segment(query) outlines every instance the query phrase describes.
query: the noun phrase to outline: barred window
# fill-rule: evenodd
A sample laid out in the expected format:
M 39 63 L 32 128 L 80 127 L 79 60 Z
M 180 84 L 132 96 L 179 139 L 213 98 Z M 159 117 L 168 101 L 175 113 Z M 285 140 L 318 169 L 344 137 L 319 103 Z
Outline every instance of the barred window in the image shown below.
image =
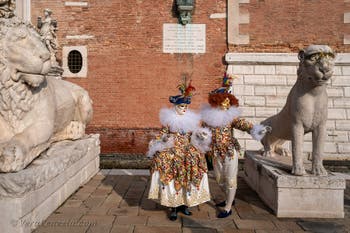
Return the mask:
M 63 46 L 62 55 L 62 67 L 64 71 L 63 72 L 62 77 L 71 78 L 87 78 L 88 66 L 87 46 Z
M 68 67 L 70 71 L 70 72 L 75 74 L 80 72 L 82 68 L 83 64 L 83 60 L 82 55 L 79 51 L 75 50 L 73 50 L 69 52 L 68 57 Z

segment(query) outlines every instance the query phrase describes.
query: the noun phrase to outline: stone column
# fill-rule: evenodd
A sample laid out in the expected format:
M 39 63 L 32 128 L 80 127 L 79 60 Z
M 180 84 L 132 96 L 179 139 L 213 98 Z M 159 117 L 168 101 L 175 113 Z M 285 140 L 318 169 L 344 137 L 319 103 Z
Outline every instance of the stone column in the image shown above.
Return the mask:
M 31 0 L 16 0 L 16 15 L 26 21 L 31 21 Z

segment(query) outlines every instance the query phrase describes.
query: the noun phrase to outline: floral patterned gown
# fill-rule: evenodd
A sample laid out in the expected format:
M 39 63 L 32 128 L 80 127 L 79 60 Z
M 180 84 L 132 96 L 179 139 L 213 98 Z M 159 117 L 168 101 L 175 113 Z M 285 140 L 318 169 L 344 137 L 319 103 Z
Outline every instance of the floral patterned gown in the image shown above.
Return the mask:
M 210 200 L 207 172 L 207 166 L 205 156 L 200 150 L 191 143 L 192 132 L 187 127 L 187 132 L 180 129 L 176 131 L 170 129 L 175 127 L 173 127 L 166 126 L 162 128 L 161 132 L 157 139 L 160 140 L 166 136 L 171 143 L 155 153 L 152 160 L 151 171 L 151 182 L 149 194 L 149 199 L 158 199 L 161 205 L 169 207 L 176 207 L 181 205 L 194 206 Z

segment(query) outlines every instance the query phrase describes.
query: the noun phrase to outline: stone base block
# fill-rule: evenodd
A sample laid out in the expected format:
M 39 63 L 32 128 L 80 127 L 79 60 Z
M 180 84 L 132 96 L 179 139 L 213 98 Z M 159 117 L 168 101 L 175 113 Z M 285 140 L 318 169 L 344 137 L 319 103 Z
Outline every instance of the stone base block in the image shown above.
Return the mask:
M 286 163 L 285 156 L 282 162 L 260 156 L 258 152 L 251 151 L 247 151 L 244 167 L 244 177 L 249 186 L 256 191 L 260 198 L 273 210 L 277 217 L 314 218 L 344 218 L 344 190 L 346 186 L 345 179 L 329 172 L 328 176 L 314 176 L 312 175 L 298 176 L 291 175 L 291 158 L 289 158 L 290 163 Z
M 90 135 L 83 139 L 72 141 L 63 141 L 54 144 L 30 165 L 22 171 L 15 173 L 4 173 L 0 174 L 0 223 L 1 233 L 29 233 L 34 229 L 65 201 L 65 200 L 99 171 L 99 160 L 100 148 L 98 135 Z

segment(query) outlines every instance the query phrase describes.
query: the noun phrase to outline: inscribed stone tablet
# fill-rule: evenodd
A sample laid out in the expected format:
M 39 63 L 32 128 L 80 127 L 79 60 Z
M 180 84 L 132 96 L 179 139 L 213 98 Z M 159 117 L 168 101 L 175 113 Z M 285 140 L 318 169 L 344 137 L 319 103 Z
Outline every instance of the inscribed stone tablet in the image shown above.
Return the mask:
M 184 26 L 180 24 L 163 24 L 163 53 L 205 53 L 206 47 L 206 24 L 188 24 Z

